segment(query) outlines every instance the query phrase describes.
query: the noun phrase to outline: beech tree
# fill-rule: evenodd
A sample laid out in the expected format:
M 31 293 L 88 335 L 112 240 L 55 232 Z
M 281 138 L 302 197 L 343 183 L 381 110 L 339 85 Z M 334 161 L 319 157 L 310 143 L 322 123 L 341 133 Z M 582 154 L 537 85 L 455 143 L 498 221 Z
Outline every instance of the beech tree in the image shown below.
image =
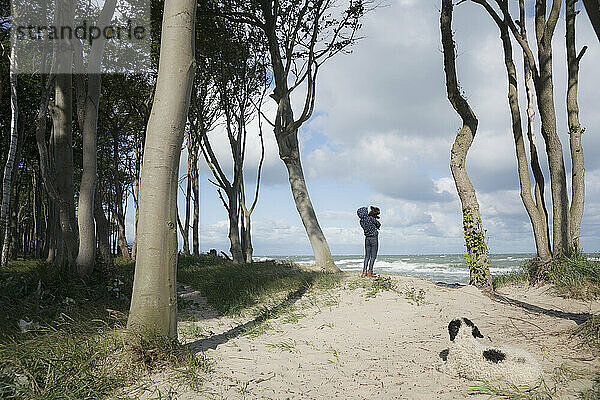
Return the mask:
M 543 182 L 535 187 L 537 203 L 534 199 L 531 190 L 531 179 L 529 173 L 528 159 L 525 147 L 517 84 L 518 80 L 517 71 L 513 58 L 513 52 L 509 29 L 506 19 L 501 18 L 486 0 L 471 0 L 483 6 L 499 28 L 503 47 L 505 67 L 507 72 L 508 90 L 508 100 L 511 117 L 511 121 L 517 161 L 517 167 L 520 185 L 520 195 L 532 224 L 537 253 L 537 255 L 543 263 L 550 260 L 552 256 L 548 229 L 547 214 L 544 206 L 539 207 L 543 202 Z M 533 138 L 533 113 L 528 115 L 528 126 L 529 144 L 532 149 L 532 158 L 536 161 L 532 166 L 534 170 L 539 169 L 539 164 Z M 521 0 L 521 16 L 524 20 L 524 12 L 523 1 Z M 531 106 L 531 93 L 527 92 L 530 108 Z M 521 30 L 521 34 L 525 34 L 525 26 L 524 21 Z
M 520 30 L 511 17 L 507 0 L 495 0 L 502 13 L 502 21 L 486 1 L 472 0 L 484 6 L 496 21 L 502 31 L 510 30 L 524 52 L 525 78 L 528 102 L 528 134 L 532 151 L 532 167 L 536 180 L 536 213 L 532 205 L 526 206 L 531 216 L 536 216 L 532 221 L 540 261 L 545 264 L 553 257 L 559 257 L 569 250 L 578 248 L 580 228 L 585 198 L 585 175 L 583 151 L 581 143 L 582 128 L 579 122 L 577 96 L 579 63 L 586 50 L 585 46 L 577 53 L 575 45 L 575 0 L 567 0 L 566 25 L 567 66 L 568 70 L 567 106 L 569 128 L 572 169 L 572 200 L 569 204 L 565 168 L 561 142 L 557 132 L 552 69 L 552 39 L 560 14 L 561 0 L 553 0 L 551 10 L 547 16 L 546 0 L 537 0 L 535 10 L 535 23 L 537 47 L 537 60 L 530 48 L 525 31 L 525 11 L 524 0 L 520 0 Z M 532 94 L 529 83 L 530 77 L 533 82 L 537 106 L 541 121 L 541 132 L 544 139 L 550 172 L 553 215 L 553 241 L 550 253 L 546 250 L 544 242 L 549 240 L 549 233 L 545 233 L 544 225 L 547 219 L 543 197 L 537 192 L 543 190 L 543 176 L 539 168 L 533 135 L 533 113 L 531 105 Z M 503 38 L 506 56 L 508 38 Z M 509 81 L 517 78 L 509 72 Z M 515 107 L 513 113 L 518 111 L 518 102 Z
M 56 42 L 54 51 L 57 62 L 55 82 L 55 88 L 54 105 L 50 108 L 53 121 L 53 138 L 54 160 L 58 201 L 62 205 L 58 207 L 59 237 L 58 246 L 59 262 L 74 262 L 78 252 L 77 237 L 77 230 L 75 219 L 73 168 L 72 108 L 72 77 L 73 53 L 70 49 L 70 42 L 61 40 Z M 73 26 L 74 4 L 73 0 L 56 0 L 55 26 Z
M 10 142 L 8 154 L 4 169 L 2 187 L 2 198 L 0 212 L 0 236 L 2 242 L 0 266 L 3 268 L 7 266 L 8 260 L 10 230 L 9 225 L 10 199 L 13 187 L 12 183 L 19 136 L 17 127 L 18 117 L 17 88 L 17 65 L 16 52 L 13 45 L 10 51 L 10 70 L 9 74 L 10 86 L 11 121 L 10 130 Z M 12 35 L 17 35 L 14 31 Z
M 194 55 L 196 2 L 189 0 L 166 0 L 164 7 L 158 75 L 154 100 L 147 128 L 142 167 L 139 204 L 140 212 L 138 225 L 136 266 L 128 324 L 128 329 L 147 330 L 173 338 L 177 337 L 177 317 L 176 274 L 178 247 L 176 235 L 178 167 L 194 75 Z
M 76 261 L 78 274 L 82 277 L 88 277 L 93 270 L 96 251 L 95 203 L 94 198 L 96 192 L 97 162 L 97 126 L 102 77 L 99 71 L 106 37 L 102 35 L 97 39 L 93 41 L 89 55 L 88 66 L 87 83 L 82 74 L 77 74 L 77 115 L 83 136 L 83 169 L 79 194 L 78 211 L 79 245 Z M 98 26 L 108 26 L 114 12 L 117 0 L 108 0 L 104 4 L 98 20 Z M 73 42 L 80 45 L 76 52 L 80 71 L 83 70 L 83 57 L 81 45 L 77 39 Z
M 496 0 L 511 31 L 524 52 L 531 70 L 535 89 L 537 106 L 541 122 L 541 132 L 545 143 L 550 175 L 550 181 L 552 197 L 553 229 L 553 239 L 552 252 L 554 257 L 559 256 L 568 250 L 571 242 L 569 236 L 569 202 L 567 188 L 565 167 L 561 142 L 557 132 L 552 66 L 552 40 L 559 17 L 561 6 L 561 0 L 553 0 L 551 10 L 547 14 L 547 2 L 543 0 L 536 0 L 535 13 L 535 26 L 537 46 L 537 61 L 525 37 L 520 34 L 510 14 L 507 2 L 503 0 Z
M 269 83 L 267 76 L 265 51 L 258 37 L 259 33 L 255 28 L 250 29 L 239 23 L 232 23 L 227 27 L 223 27 L 221 36 L 220 51 L 214 60 L 216 78 L 213 83 L 219 96 L 219 107 L 222 113 L 223 123 L 231 151 L 232 171 L 230 179 L 223 168 L 224 161 L 219 159 L 213 150 L 210 136 L 205 132 L 201 137 L 201 149 L 205 159 L 215 178 L 211 182 L 217 187 L 218 194 L 228 214 L 230 249 L 234 262 L 251 262 L 250 210 L 246 208 L 244 188 L 244 167 L 248 134 L 247 125 L 258 112 L 257 105 L 259 96 L 265 91 Z M 257 184 L 260 184 L 260 166 L 257 177 Z M 258 198 L 258 186 L 254 197 Z M 261 153 L 264 158 L 264 148 Z
M 572 192 L 569 219 L 569 248 L 579 248 L 580 229 L 584 210 L 585 194 L 585 170 L 584 155 L 581 138 L 584 130 L 581 126 L 579 119 L 578 90 L 580 60 L 586 52 L 587 46 L 583 47 L 578 54 L 576 49 L 575 32 L 576 13 L 575 8 L 576 0 L 566 0 L 566 44 L 568 79 L 566 102 L 570 141 L 570 147 L 572 167 Z
M 469 284 L 482 288 L 490 288 L 492 284 L 489 266 L 488 251 L 478 202 L 475 190 L 468 176 L 466 169 L 466 157 L 476 135 L 478 121 L 473 111 L 459 89 L 455 63 L 456 55 L 452 30 L 453 0 L 442 0 L 440 23 L 447 94 L 449 101 L 462 119 L 462 126 L 456 136 L 451 152 L 450 167 L 461 203 L 463 216 L 463 226 L 467 255 L 467 263 L 470 273 Z
M 273 124 L 280 157 L 287 169 L 291 189 L 295 204 L 306 231 L 315 256 L 315 267 L 323 271 L 334 272 L 339 271 L 333 260 L 327 241 L 320 226 L 309 195 L 301 163 L 298 136 L 299 129 L 312 115 L 316 97 L 316 86 L 318 71 L 325 62 L 339 53 L 346 52 L 357 39 L 357 33 L 361 26 L 360 20 L 368 10 L 369 2 L 361 0 L 345 0 L 342 7 L 333 0 L 274 1 L 270 0 L 258 0 L 250 2 L 238 2 L 233 6 L 228 3 L 221 10 L 232 21 L 243 22 L 258 28 L 263 32 L 263 39 L 269 52 L 272 72 L 275 87 L 271 97 L 277 105 L 277 109 Z M 296 116 L 291 102 L 292 92 L 303 90 L 304 104 Z

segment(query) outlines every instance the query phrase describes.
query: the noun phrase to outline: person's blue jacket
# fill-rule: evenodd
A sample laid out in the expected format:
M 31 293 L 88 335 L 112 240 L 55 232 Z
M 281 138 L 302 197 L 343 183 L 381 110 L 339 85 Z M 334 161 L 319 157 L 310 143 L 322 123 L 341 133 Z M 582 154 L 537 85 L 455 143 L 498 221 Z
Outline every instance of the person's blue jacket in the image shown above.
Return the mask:
M 379 221 L 375 218 L 368 215 L 368 207 L 362 207 L 357 210 L 357 214 L 360 219 L 360 224 L 364 231 L 364 235 L 367 237 L 378 237 L 378 229 L 381 225 Z

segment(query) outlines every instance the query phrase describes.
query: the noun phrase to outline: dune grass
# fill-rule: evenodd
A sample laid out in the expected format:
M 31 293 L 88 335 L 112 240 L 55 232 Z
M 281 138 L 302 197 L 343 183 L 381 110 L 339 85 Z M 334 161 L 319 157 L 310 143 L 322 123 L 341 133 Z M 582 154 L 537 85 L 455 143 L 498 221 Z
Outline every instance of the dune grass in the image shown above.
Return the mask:
M 121 328 L 125 327 L 133 278 L 133 263 L 116 260 L 114 267 L 99 265 L 89 281 L 84 282 L 72 274 L 66 266 L 50 266 L 38 261 L 22 260 L 10 263 L 0 276 L 0 398 L 15 399 L 78 399 L 129 398 L 127 393 L 119 393 L 118 389 L 136 382 L 150 371 L 165 365 L 177 368 L 190 384 L 211 367 L 209 361 L 195 356 L 186 348 L 170 340 L 149 335 L 134 335 L 125 333 Z
M 493 277 L 493 283 L 494 289 L 510 284 L 523 283 L 527 283 L 532 284 L 540 282 L 549 283 L 553 285 L 558 295 L 569 298 L 574 298 L 588 300 L 596 299 L 600 297 L 600 261 L 596 261 L 588 258 L 577 252 L 572 253 L 553 261 L 548 265 L 541 265 L 535 260 L 533 260 L 523 266 L 519 270 L 507 274 L 497 275 Z
M 177 278 L 179 282 L 189 285 L 199 290 L 213 308 L 223 315 L 238 315 L 261 306 L 263 312 L 264 308 L 279 302 L 287 297 L 299 297 L 311 288 L 319 288 L 326 289 L 338 286 L 342 278 L 342 274 L 334 274 L 310 271 L 294 265 L 272 261 L 256 262 L 248 264 L 243 263 L 235 264 L 223 258 L 201 255 L 200 257 L 180 256 L 178 266 Z
M 183 377 L 185 385 L 198 385 L 211 367 L 211 361 L 168 339 L 146 334 L 131 334 L 124 330 L 128 312 L 133 281 L 134 264 L 117 259 L 112 266 L 99 265 L 87 283 L 75 276 L 67 266 L 51 266 L 39 261 L 21 260 L 10 263 L 8 268 L 0 272 L 0 398 L 17 399 L 75 399 L 134 398 L 118 389 L 136 384 L 151 371 L 166 367 Z M 292 309 L 292 300 L 299 297 L 311 288 L 334 288 L 341 282 L 341 274 L 327 274 L 308 271 L 293 265 L 270 262 L 246 264 L 234 264 L 222 258 L 206 256 L 196 257 L 181 256 L 179 261 L 178 280 L 200 290 L 211 306 L 223 314 L 239 314 L 251 309 L 259 313 L 261 322 L 252 329 L 259 330 L 268 325 L 268 319 L 277 317 Z

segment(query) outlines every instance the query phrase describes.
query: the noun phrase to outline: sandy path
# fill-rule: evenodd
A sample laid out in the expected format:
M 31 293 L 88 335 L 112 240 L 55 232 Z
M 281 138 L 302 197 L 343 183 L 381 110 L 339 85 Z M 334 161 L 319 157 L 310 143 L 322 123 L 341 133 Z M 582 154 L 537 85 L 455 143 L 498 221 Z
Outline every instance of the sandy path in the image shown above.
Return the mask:
M 255 337 L 241 334 L 248 319 L 219 318 L 214 312 L 204 311 L 199 322 L 181 322 L 179 329 L 180 339 L 201 350 L 215 360 L 214 372 L 209 375 L 200 392 L 178 387 L 177 399 L 455 399 L 459 398 L 488 399 L 488 395 L 474 395 L 470 389 L 472 382 L 441 373 L 433 367 L 440 360 L 439 352 L 448 347 L 447 323 L 454 317 L 465 316 L 473 320 L 492 343 L 507 344 L 528 350 L 543 364 L 548 385 L 552 387 L 559 380 L 557 398 L 575 398 L 576 392 L 591 385 L 589 372 L 600 367 L 600 361 L 579 347 L 569 334 L 584 313 L 599 310 L 599 304 L 560 299 L 551 295 L 545 289 L 509 288 L 502 291 L 504 298 L 494 301 L 470 286 L 457 289 L 439 287 L 426 280 L 394 276 L 402 293 L 380 292 L 376 298 L 365 298 L 363 289 L 340 289 L 333 292 L 309 293 L 295 303 L 295 312 L 270 321 L 270 329 Z M 417 295 L 422 289 L 425 298 L 417 302 L 407 292 Z M 588 374 L 576 380 L 573 372 Z M 186 294 L 191 298 L 202 299 L 194 292 Z M 158 383 L 163 390 L 167 382 Z M 561 381 L 566 375 L 571 382 Z

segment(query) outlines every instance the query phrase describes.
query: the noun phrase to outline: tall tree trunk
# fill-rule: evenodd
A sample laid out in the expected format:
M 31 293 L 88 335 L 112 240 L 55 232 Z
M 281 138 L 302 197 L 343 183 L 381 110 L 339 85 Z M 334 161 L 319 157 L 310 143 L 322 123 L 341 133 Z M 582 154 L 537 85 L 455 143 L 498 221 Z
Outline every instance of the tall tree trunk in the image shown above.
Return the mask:
M 39 176 L 37 168 L 34 167 L 32 172 L 33 186 L 33 205 L 32 209 L 33 213 L 33 246 L 35 258 L 38 259 L 41 257 L 42 246 L 41 223 L 42 207 L 42 203 L 41 192 L 39 182 Z
M 579 120 L 578 91 L 578 81 L 579 63 L 587 48 L 584 46 L 579 54 L 577 55 L 575 39 L 575 23 L 576 17 L 575 4 L 578 0 L 566 0 L 566 41 L 568 76 L 567 98 L 566 100 L 570 138 L 570 146 L 572 166 L 572 200 L 570 209 L 569 226 L 569 247 L 578 248 L 579 246 L 580 227 L 584 209 L 585 191 L 585 178 L 584 155 L 581 138 L 583 131 Z
M 306 231 L 315 256 L 315 267 L 323 271 L 332 272 L 340 272 L 339 268 L 334 263 L 327 241 L 319 224 L 307 189 L 300 158 L 298 140 L 298 133 L 299 125 L 295 122 L 291 102 L 286 73 L 283 64 L 276 32 L 275 22 L 272 15 L 265 14 L 266 21 L 265 30 L 267 37 L 273 70 L 273 74 L 276 86 L 271 96 L 278 104 L 274 131 L 279 150 L 279 155 L 287 168 L 290 185 L 296 207 Z M 309 86 L 313 83 L 309 82 Z
M 57 73 L 55 91 L 55 104 L 53 108 L 54 150 L 56 181 L 56 187 L 58 194 L 58 202 L 62 205 L 57 208 L 59 213 L 60 241 L 58 248 L 60 252 L 59 262 L 73 262 L 76 257 L 78 248 L 75 215 L 73 179 L 72 123 L 72 74 L 73 54 L 66 40 L 56 43 Z M 73 26 L 73 13 L 74 8 L 72 0 L 61 0 L 57 2 L 56 12 L 57 26 Z
M 535 121 L 535 105 L 532 68 L 528 57 L 525 50 L 523 50 L 524 83 L 526 92 L 527 102 L 527 135 L 529 144 L 531 161 L 530 163 L 534 178 L 534 192 L 537 211 L 543 231 L 542 235 L 543 241 L 548 243 L 548 247 L 550 250 L 550 238 L 548 217 L 548 213 L 545 201 L 545 179 L 539 161 L 535 136 L 534 119 Z M 524 40 L 527 40 L 525 7 L 524 0 L 519 0 L 520 16 L 519 23 L 520 33 Z M 541 263 L 547 263 L 549 260 L 538 253 Z
M 78 211 L 79 243 L 79 248 L 76 261 L 79 277 L 88 277 L 92 273 L 94 266 L 96 246 L 96 229 L 94 221 L 94 209 L 95 205 L 94 198 L 96 190 L 97 166 L 96 142 L 99 101 L 101 89 L 101 74 L 88 74 L 87 92 L 85 98 L 85 113 L 83 129 L 83 168 L 79 198 Z
M 2 268 L 6 267 L 8 262 L 9 240 L 9 233 L 10 199 L 12 191 L 12 186 L 13 170 L 15 166 L 15 162 L 19 137 L 17 128 L 18 116 L 17 89 L 17 76 L 16 53 L 15 46 L 11 46 L 10 73 L 11 112 L 11 129 L 9 149 L 4 170 L 2 190 L 2 199 L 0 215 L 0 237 L 3 238 L 3 242 L 0 265 Z
M 122 256 L 126 260 L 130 260 L 131 258 L 125 232 L 125 214 L 123 206 L 124 201 L 123 188 L 119 176 L 119 164 L 118 139 L 115 131 L 113 150 L 113 168 L 114 174 L 115 196 L 115 208 L 114 212 L 115 216 L 115 220 L 117 227 L 117 237 L 116 241 Z
M 102 78 L 100 71 L 102 56 L 106 38 L 102 35 L 97 39 L 93 41 L 89 56 L 87 89 L 86 91 L 83 76 L 79 75 L 80 93 L 85 94 L 83 103 L 77 106 L 84 111 L 82 124 L 83 138 L 83 169 L 80 189 L 78 209 L 79 243 L 79 248 L 76 261 L 79 277 L 87 277 L 92 273 L 95 259 L 96 243 L 96 228 L 94 224 L 94 210 L 95 206 L 94 197 L 96 192 L 97 174 L 97 154 L 96 145 L 98 112 Z M 113 15 L 117 0 L 107 0 L 104 4 L 98 20 L 98 26 L 108 26 Z M 81 61 L 84 55 L 79 53 Z M 82 64 L 80 69 L 84 69 Z
M 193 206 L 192 229 L 192 236 L 193 254 L 198 257 L 200 253 L 199 242 L 199 209 L 200 205 L 199 192 L 199 177 L 197 164 L 198 156 L 197 149 L 194 149 L 193 153 L 192 166 L 192 172 L 191 176 L 192 182 Z
M 242 252 L 239 223 L 239 188 L 232 187 L 227 195 L 229 200 L 228 207 L 229 229 L 228 235 L 230 242 L 230 252 L 234 262 L 244 262 L 244 258 Z
M 126 237 L 125 226 L 125 216 L 122 209 L 122 205 L 117 205 L 116 221 L 117 225 L 117 244 L 122 256 L 126 260 L 131 260 L 131 257 Z
M 504 55 L 504 60 L 507 73 L 509 107 L 511 115 L 513 136 L 514 138 L 518 173 L 520 184 L 520 195 L 532 224 L 537 253 L 538 258 L 544 262 L 551 260 L 551 254 L 549 238 L 545 222 L 546 214 L 540 214 L 531 192 L 531 182 L 529 173 L 528 162 L 524 142 L 517 84 L 518 80 L 516 69 L 513 59 L 513 50 L 507 21 L 502 19 L 498 15 L 486 0 L 472 0 L 482 5 L 498 26 L 503 47 Z
M 100 257 L 104 263 L 112 264 L 113 260 L 109 242 L 110 233 L 109 232 L 109 223 L 105 215 L 102 205 L 101 195 L 97 192 L 94 198 L 94 216 L 96 224 L 96 234 L 98 250 Z
M 179 160 L 189 105 L 194 70 L 195 18 L 196 2 L 191 0 L 165 0 L 158 76 L 154 101 L 147 129 L 140 188 L 140 218 L 138 228 L 138 248 L 132 297 L 127 328 L 149 330 L 173 338 L 177 338 L 177 304 L 176 291 L 177 245 L 176 224 L 178 176 Z
M 243 249 L 245 261 L 247 263 L 253 263 L 253 250 L 251 234 L 251 218 L 250 214 L 244 216 L 245 220 L 245 227 L 243 235 L 244 235 L 244 247 Z
M 191 188 L 192 184 L 191 179 L 190 164 L 191 166 L 191 156 L 190 151 L 188 145 L 188 158 L 187 162 L 188 166 L 186 189 L 185 206 L 185 221 L 182 227 L 183 251 L 185 255 L 190 255 L 189 235 L 190 221 L 190 213 L 191 195 L 192 197 Z
M 463 218 L 463 226 L 467 252 L 467 262 L 470 272 L 470 284 L 478 287 L 487 289 L 491 287 L 491 279 L 487 246 L 485 242 L 485 231 L 482 224 L 477 197 L 474 189 L 466 171 L 466 156 L 476 134 L 478 120 L 466 100 L 460 93 L 456 74 L 454 41 L 452 35 L 452 21 L 453 5 L 452 0 L 442 0 L 440 23 L 441 30 L 447 93 L 450 102 L 462 119 L 463 125 L 457 135 L 451 151 L 450 166 L 462 206 Z
M 553 0 L 553 7 L 547 22 L 546 19 L 546 0 L 536 0 L 536 31 L 538 47 L 539 73 L 538 79 L 534 79 L 537 97 L 538 108 L 542 125 L 542 135 L 545 142 L 551 181 L 551 186 L 553 209 L 553 256 L 559 256 L 569 247 L 569 204 L 562 145 L 556 129 L 556 119 L 554 99 L 552 64 L 552 38 L 561 7 L 561 0 Z

